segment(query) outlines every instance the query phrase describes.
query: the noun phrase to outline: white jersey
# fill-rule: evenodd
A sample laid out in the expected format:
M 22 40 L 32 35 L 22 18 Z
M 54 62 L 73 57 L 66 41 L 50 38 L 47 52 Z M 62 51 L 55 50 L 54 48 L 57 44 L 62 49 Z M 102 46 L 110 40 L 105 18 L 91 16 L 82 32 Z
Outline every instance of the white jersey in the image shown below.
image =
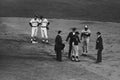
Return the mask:
M 82 37 L 85 38 L 89 38 L 91 33 L 91 32 L 88 28 L 88 30 L 83 29 L 81 32 Z
M 30 22 L 33 27 L 37 27 L 39 24 L 40 22 L 41 24 L 41 19 L 40 21 L 37 17 L 37 19 L 34 18 L 30 20 Z
M 45 17 L 42 21 L 41 26 L 46 27 L 48 23 L 48 21 Z

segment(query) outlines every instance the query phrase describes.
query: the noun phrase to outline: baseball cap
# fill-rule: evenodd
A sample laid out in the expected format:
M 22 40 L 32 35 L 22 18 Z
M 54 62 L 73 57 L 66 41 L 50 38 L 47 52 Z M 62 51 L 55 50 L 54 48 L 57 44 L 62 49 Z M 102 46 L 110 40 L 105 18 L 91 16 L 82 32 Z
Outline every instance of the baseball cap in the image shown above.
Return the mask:
M 75 28 L 70 28 L 74 31 L 78 28 L 73 27 Z
M 58 30 L 58 34 L 59 34 L 63 31 L 60 30 Z
M 95 33 L 99 35 L 102 33 L 100 32 Z
M 75 34 L 79 34 L 78 30 L 76 33 L 75 31 Z
M 86 26 L 85 24 L 85 28 L 88 28 L 87 24 Z

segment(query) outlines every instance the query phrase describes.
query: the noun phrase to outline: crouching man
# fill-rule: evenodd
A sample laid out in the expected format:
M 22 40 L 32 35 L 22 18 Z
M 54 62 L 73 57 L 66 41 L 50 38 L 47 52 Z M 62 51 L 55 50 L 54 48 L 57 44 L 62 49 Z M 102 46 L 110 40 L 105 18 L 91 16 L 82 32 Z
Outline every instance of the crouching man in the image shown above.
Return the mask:
M 63 50 L 65 46 L 66 45 L 62 43 L 62 39 L 61 34 L 62 30 L 61 32 L 59 29 L 58 34 L 55 39 L 55 45 L 54 49 L 56 53 L 56 60 L 58 61 L 62 61 L 62 50 Z

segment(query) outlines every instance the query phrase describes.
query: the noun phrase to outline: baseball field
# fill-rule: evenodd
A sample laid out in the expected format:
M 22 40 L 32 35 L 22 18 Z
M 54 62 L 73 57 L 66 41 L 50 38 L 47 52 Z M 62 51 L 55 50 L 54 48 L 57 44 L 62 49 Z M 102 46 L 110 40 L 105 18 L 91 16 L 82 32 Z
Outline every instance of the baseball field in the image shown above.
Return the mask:
M 0 80 L 119 80 L 120 76 L 120 61 L 119 63 L 120 57 L 120 45 L 120 37 L 119 39 L 120 32 L 119 23 L 107 22 L 92 21 L 78 20 L 74 20 L 54 19 L 48 19 L 51 23 L 49 27 L 51 28 L 48 32 L 49 36 L 50 44 L 45 44 L 41 43 L 41 41 L 40 30 L 38 33 L 38 37 L 39 43 L 35 44 L 31 44 L 30 41 L 31 28 L 28 23 L 30 19 L 31 18 L 27 18 L 7 17 L 1 17 L 0 20 L 0 72 Z M 80 56 L 80 62 L 73 62 L 68 59 L 67 60 L 68 44 L 67 42 L 66 45 L 63 55 L 63 62 L 57 62 L 55 59 L 54 44 L 54 40 L 58 30 L 62 30 L 63 31 L 62 38 L 63 36 L 63 41 L 66 39 L 67 35 L 71 29 L 69 28 L 76 27 L 79 33 L 85 24 L 87 24 L 92 32 L 90 43 L 90 50 L 87 57 Z M 102 33 L 104 41 L 103 60 L 103 62 L 99 64 L 95 64 L 96 56 L 95 44 L 96 36 L 96 32 L 99 31 Z M 79 54 L 81 54 L 81 43 L 80 46 L 79 44 L 80 48 Z
M 0 0 L 0 80 L 119 80 L 120 78 L 120 22 L 120 10 L 120 1 L 118 0 Z M 54 44 L 54 40 L 58 30 L 62 30 L 63 31 L 62 36 L 64 42 L 68 34 L 71 30 L 71 28 L 76 27 L 79 32 L 83 29 L 85 24 L 87 24 L 92 33 L 91 32 L 90 45 L 89 47 L 90 49 L 87 57 L 80 56 L 80 62 L 73 62 L 67 58 L 68 47 L 68 43 L 64 44 L 66 45 L 63 53 L 62 62 L 59 62 L 55 60 Z M 43 44 L 41 41 L 41 37 L 40 30 L 39 28 L 38 35 L 38 42 L 40 43 L 35 44 L 31 44 L 30 41 L 31 28 L 29 25 L 30 17 L 31 17 L 35 14 L 42 15 L 46 17 L 47 17 L 50 22 L 48 34 L 50 44 Z M 103 60 L 102 63 L 97 64 L 95 63 L 97 55 L 96 56 L 97 52 L 95 49 L 95 42 L 97 37 L 96 34 L 97 31 L 100 31 L 102 33 L 103 41 L 104 48 L 102 56 L 103 56 Z M 81 55 L 82 51 L 81 44 L 79 44 L 79 55 Z

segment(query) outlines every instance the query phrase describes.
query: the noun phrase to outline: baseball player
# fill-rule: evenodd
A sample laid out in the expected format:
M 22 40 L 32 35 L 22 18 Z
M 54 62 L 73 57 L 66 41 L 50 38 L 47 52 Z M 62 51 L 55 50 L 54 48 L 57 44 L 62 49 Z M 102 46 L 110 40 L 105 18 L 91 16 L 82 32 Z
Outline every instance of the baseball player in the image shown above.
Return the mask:
M 37 43 L 36 38 L 37 38 L 38 26 L 40 25 L 41 21 L 42 20 L 38 20 L 40 19 L 35 15 L 35 17 L 31 19 L 29 23 L 31 27 L 32 31 L 31 29 L 31 43 Z
M 87 25 L 86 24 L 84 28 L 81 32 L 81 38 L 83 51 L 82 55 L 85 56 L 86 56 L 86 53 L 88 53 L 88 48 L 89 50 L 88 46 L 89 48 L 89 44 L 91 33 L 90 28 L 89 30 Z
M 69 42 L 69 47 L 68 58 L 72 58 L 71 57 L 72 46 L 73 38 L 74 34 L 75 36 L 76 28 L 72 28 L 72 29 L 71 33 L 70 31 L 66 39 L 66 42 L 70 41 Z
M 75 35 L 73 35 L 72 48 L 73 46 L 72 51 L 72 55 L 71 60 L 74 61 L 79 61 L 79 51 L 78 53 L 79 49 L 79 45 L 80 41 L 79 36 L 79 32 L 75 32 Z
M 41 32 L 42 42 L 44 42 L 48 43 L 48 37 L 47 30 L 49 30 L 49 27 L 48 26 L 50 23 L 47 19 L 42 17 L 41 28 Z

